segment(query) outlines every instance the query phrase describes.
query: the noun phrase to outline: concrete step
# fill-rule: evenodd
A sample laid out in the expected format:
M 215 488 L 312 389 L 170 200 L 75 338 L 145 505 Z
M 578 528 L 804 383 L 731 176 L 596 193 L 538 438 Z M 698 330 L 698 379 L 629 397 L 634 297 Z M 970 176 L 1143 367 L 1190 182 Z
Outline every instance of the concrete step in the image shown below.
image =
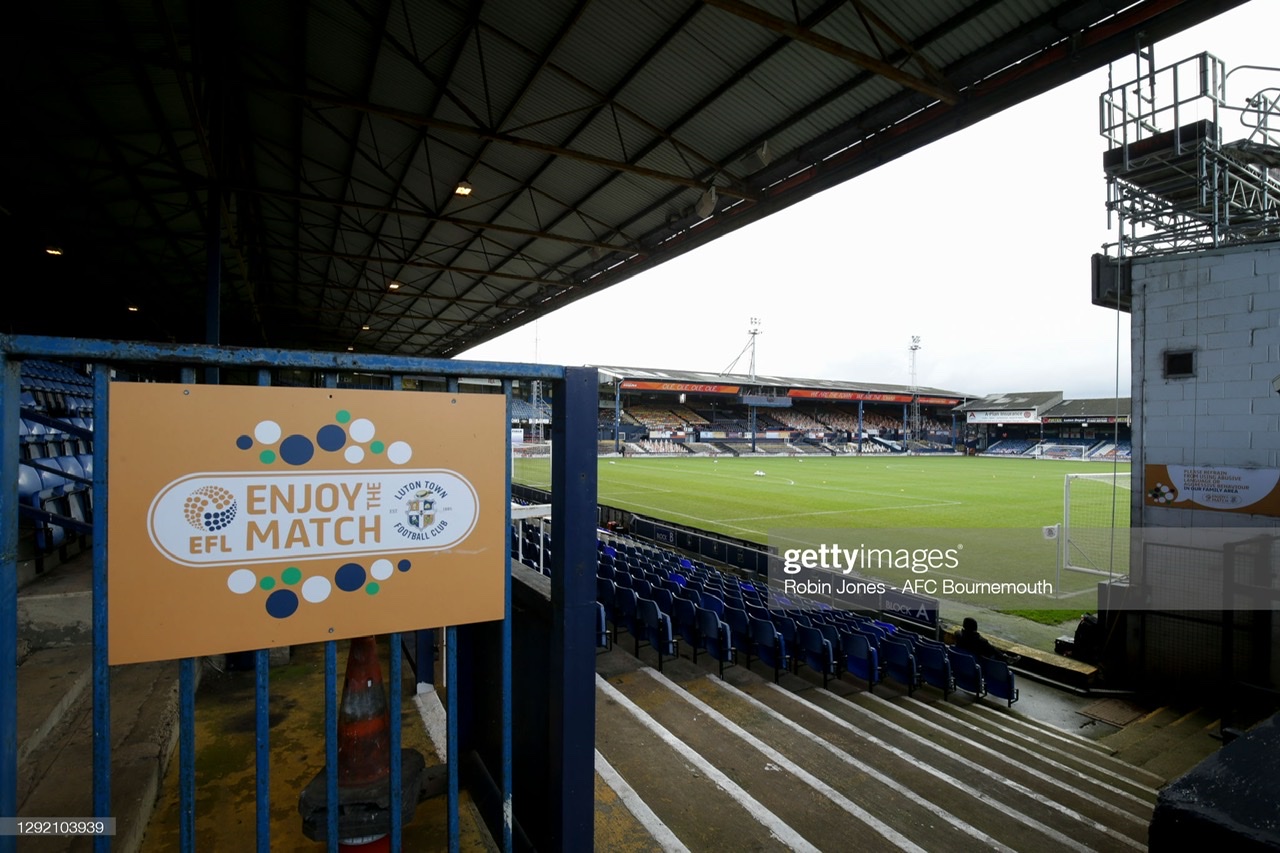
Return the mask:
M 756 803 L 744 803 L 737 785 L 697 752 L 670 733 L 602 676 L 598 676 L 596 736 L 597 750 L 610 767 L 627 782 L 654 817 L 647 824 L 670 834 L 690 849 L 713 849 L 727 838 L 744 849 L 785 849 L 773 830 L 783 823 L 776 815 L 769 814 Z M 795 832 L 788 827 L 784 834 L 791 837 Z
M 1044 836 L 1009 823 L 1003 812 L 973 795 L 967 787 L 908 762 L 903 762 L 882 744 L 862 738 L 856 730 L 824 714 L 801 697 L 761 680 L 734 679 L 734 683 L 707 676 L 680 685 L 734 726 L 742 728 L 793 763 L 864 808 L 877 830 L 892 840 L 895 833 L 922 849 L 1013 849 L 1030 844 L 1044 846 Z
M 1157 786 L 1164 780 L 1147 771 L 1116 758 L 1099 745 L 1057 733 L 1045 726 L 1019 717 L 1017 713 L 991 707 L 982 702 L 955 703 L 941 700 L 929 701 L 917 691 L 916 698 L 900 697 L 893 702 L 916 714 L 921 722 L 935 721 L 972 740 L 996 750 L 1024 752 L 1040 769 L 1054 770 L 1057 778 L 1075 783 L 1078 775 L 1094 780 L 1100 789 L 1099 794 L 1124 794 L 1128 802 L 1137 802 L 1139 815 L 1155 803 Z
M 1165 707 L 1145 720 L 1140 720 L 1103 740 L 1107 745 L 1116 748 L 1118 757 L 1167 780 L 1181 775 L 1221 747 L 1221 741 L 1215 737 L 1220 726 L 1217 715 L 1205 709 L 1182 710 Z
M 46 743 L 68 726 L 68 718 L 79 719 L 81 707 L 88 701 L 91 678 L 91 653 L 87 645 L 62 648 L 44 649 L 28 654 L 17 670 L 17 728 L 18 800 L 24 799 L 42 773 L 41 766 L 48 763 Z
M 21 642 L 31 651 L 42 649 L 90 644 L 92 636 L 92 563 L 86 554 L 37 576 L 19 590 L 17 603 L 18 619 L 18 632 Z
M 900 788 L 923 804 L 943 810 L 947 816 L 934 822 L 924 843 L 943 845 L 944 849 L 1085 850 L 1070 834 L 1052 824 L 1070 822 L 1055 814 L 1027 790 L 980 763 L 971 763 L 942 749 L 931 755 L 921 752 L 919 745 L 895 736 L 892 732 L 871 733 L 865 719 L 850 718 L 838 697 L 815 688 L 811 696 L 800 696 L 767 683 L 755 686 L 743 685 L 744 690 L 788 719 L 794 720 L 875 773 L 884 785 Z M 988 842 L 974 841 L 978 832 L 993 838 Z M 821 699 L 830 699 L 831 710 L 821 705 Z
M 136 851 L 157 796 L 158 785 L 168 764 L 177 730 L 177 667 L 172 662 L 114 667 L 111 672 L 111 739 L 112 743 L 111 814 L 118 822 L 112 850 Z M 69 707 L 68 712 L 27 758 L 30 783 L 20 796 L 18 811 L 21 816 L 93 816 L 93 710 L 89 695 Z M 91 851 L 93 839 L 81 837 L 69 839 L 24 839 L 24 850 Z
M 609 676 L 610 689 L 672 737 L 723 773 L 731 782 L 814 845 L 827 850 L 854 836 L 898 849 L 1015 849 L 1108 850 L 1143 849 L 1152 808 L 1154 777 L 1110 757 L 1104 748 L 1071 733 L 1052 732 L 1035 722 L 1010 723 L 1005 711 L 980 707 L 951 707 L 938 696 L 908 699 L 903 691 L 877 686 L 875 696 L 849 681 L 837 680 L 825 691 L 805 678 L 785 672 L 775 686 L 772 669 L 737 667 L 727 670 L 723 681 L 688 660 L 666 661 L 664 675 L 634 666 L 657 661 L 643 648 L 639 661 L 616 649 L 608 657 L 634 661 L 630 667 L 616 661 L 597 667 Z M 648 791 L 671 787 L 661 780 L 682 777 L 660 763 L 646 772 L 658 778 L 635 788 L 648 803 Z M 611 759 L 620 764 L 630 760 L 622 744 Z M 597 727 L 605 731 L 605 711 L 601 706 Z
M 1059 844 L 1071 849 L 1080 843 L 1089 849 L 1143 849 L 1151 807 L 1100 787 L 1098 783 L 1064 769 L 1043 766 L 1044 760 L 1018 747 L 991 745 L 971 736 L 973 732 L 950 726 L 944 717 L 930 721 L 875 695 L 855 692 L 841 698 L 828 691 L 816 690 L 809 698 L 815 704 L 898 750 L 903 759 L 933 766 L 941 772 L 972 784 L 1039 827 Z

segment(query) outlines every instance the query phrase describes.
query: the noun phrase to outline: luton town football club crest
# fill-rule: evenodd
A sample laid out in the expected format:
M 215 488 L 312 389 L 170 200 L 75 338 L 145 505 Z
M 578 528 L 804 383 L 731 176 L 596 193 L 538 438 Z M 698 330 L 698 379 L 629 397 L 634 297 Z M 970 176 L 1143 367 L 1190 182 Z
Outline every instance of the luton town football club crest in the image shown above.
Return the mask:
M 429 490 L 417 490 L 406 504 L 408 522 L 410 526 L 421 529 L 431 526 L 434 522 L 435 516 L 435 499 Z

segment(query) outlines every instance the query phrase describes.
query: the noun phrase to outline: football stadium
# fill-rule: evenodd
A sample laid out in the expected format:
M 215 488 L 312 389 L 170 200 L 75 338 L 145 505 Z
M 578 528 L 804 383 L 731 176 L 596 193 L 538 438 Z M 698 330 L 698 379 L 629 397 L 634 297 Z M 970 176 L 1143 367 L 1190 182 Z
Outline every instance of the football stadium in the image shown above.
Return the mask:
M 874 0 L 473 3 L 324 0 L 291 4 L 79 1 L 11 10 L 4 90 L 18 120 L 3 140 L 0 243 L 14 268 L 0 362 L 0 853 L 21 851 L 1070 850 L 1280 849 L 1273 768 L 1280 755 L 1280 70 L 1257 58 L 1164 52 L 1171 39 L 1247 27 L 1267 0 Z M 912 157 L 1092 73 L 1100 81 L 1091 159 L 1109 242 L 1078 247 L 1048 214 L 1075 190 L 1052 126 L 999 142 L 990 195 L 1014 186 L 1003 216 L 1043 222 L 1044 247 L 997 245 L 972 269 L 951 256 L 947 220 L 979 218 Z M 815 317 L 784 371 L 757 362 L 758 316 L 737 359 L 712 373 L 701 348 L 755 306 L 731 270 L 699 275 L 679 266 L 716 245 L 769 273 L 766 308 L 799 304 Z M 823 247 L 763 230 L 857 179 L 889 173 L 852 202 L 878 212 L 887 195 L 918 197 L 901 252 L 866 238 Z M 572 311 L 609 291 L 632 301 L 568 335 L 640 333 L 641 367 L 607 344 L 579 363 L 476 357 L 505 336 Z M 986 374 L 957 357 L 948 378 L 919 382 L 913 334 L 909 373 L 875 345 L 877 289 L 906 320 L 947 311 Z M 1085 340 L 1060 302 L 1031 299 L 1039 281 L 1061 278 L 1051 241 L 1078 253 L 1078 299 L 1115 325 L 1114 377 L 1075 365 Z M 954 303 L 916 293 L 925 261 L 943 263 Z M 1031 320 L 1063 326 L 1067 343 L 1009 344 Z M 646 283 L 675 268 L 689 276 L 673 300 Z M 822 313 L 841 317 L 838 342 L 816 333 Z M 811 282 L 795 255 L 832 258 Z M 672 326 L 647 327 L 640 308 L 656 305 Z M 969 329 L 957 305 L 984 311 Z

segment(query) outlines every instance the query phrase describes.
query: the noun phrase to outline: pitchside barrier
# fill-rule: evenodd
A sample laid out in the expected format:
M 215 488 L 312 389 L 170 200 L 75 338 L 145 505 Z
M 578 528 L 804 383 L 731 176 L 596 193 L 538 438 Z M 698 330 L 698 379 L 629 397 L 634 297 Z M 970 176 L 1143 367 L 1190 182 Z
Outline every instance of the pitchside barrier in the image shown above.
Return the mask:
M 23 363 L 36 360 L 64 362 L 88 371 L 93 379 L 92 815 L 112 815 L 111 666 L 175 658 L 179 691 L 180 850 L 195 849 L 195 676 L 198 656 L 248 650 L 255 668 L 256 849 L 270 850 L 269 646 L 323 642 L 325 730 L 315 737 L 321 826 L 330 851 L 339 846 L 337 640 L 389 634 L 389 793 L 401 790 L 401 666 L 407 656 L 420 686 L 432 682 L 434 629 L 444 628 L 449 848 L 459 848 L 459 791 L 464 781 L 500 847 L 586 850 L 593 845 L 594 782 L 595 548 L 597 375 L 594 369 L 294 351 L 141 344 L 28 336 L 0 336 L 0 690 L 0 817 L 17 817 L 17 573 Z M 549 382 L 553 404 L 551 592 L 549 606 L 513 608 L 510 552 L 512 384 L 515 380 Z M 402 797 L 389 795 L 385 821 L 392 851 L 401 849 Z M 460 379 L 485 378 L 502 393 L 460 393 Z M 291 386 L 308 370 L 315 388 L 276 386 L 275 371 L 288 372 Z M 539 659 L 513 667 L 513 646 L 539 649 Z M 15 837 L 0 837 L 0 853 L 14 853 Z M 94 851 L 110 850 L 111 837 L 97 836 Z
M 1068 570 L 1112 577 L 1128 576 L 1129 572 L 1129 548 L 1131 472 L 1066 474 L 1064 488 L 1062 540 L 1063 567 Z

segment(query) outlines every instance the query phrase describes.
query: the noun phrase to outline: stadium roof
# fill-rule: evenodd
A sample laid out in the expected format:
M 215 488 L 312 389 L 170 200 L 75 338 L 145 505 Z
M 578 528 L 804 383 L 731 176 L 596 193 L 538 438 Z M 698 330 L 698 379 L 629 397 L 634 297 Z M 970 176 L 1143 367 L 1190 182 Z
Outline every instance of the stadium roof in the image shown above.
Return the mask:
M 1077 422 L 1090 421 L 1106 421 L 1115 417 L 1125 421 L 1131 417 L 1131 398 L 1106 398 L 1066 400 L 1042 414 L 1044 419 L 1051 421 Z
M 956 408 L 957 412 L 969 413 L 969 422 L 986 423 L 1005 421 L 1017 423 L 1057 422 L 1064 423 L 1082 423 L 1087 421 L 1108 422 L 1114 420 L 1128 422 L 1131 418 L 1131 398 L 1100 398 L 1065 400 L 1061 391 L 1038 391 L 991 394 L 980 399 L 972 400 Z
M 608 366 L 597 366 L 602 383 L 620 381 L 624 389 L 659 391 L 698 393 L 732 393 L 749 392 L 756 389 L 785 395 L 788 391 L 813 392 L 794 396 L 816 400 L 856 399 L 852 395 L 899 397 L 912 395 L 911 386 L 836 380 L 810 379 L 757 374 L 754 378 L 749 375 Z M 959 392 L 929 387 L 919 387 L 917 392 L 923 396 L 959 401 L 969 396 Z
M 18 291 L 5 331 L 115 337 L 449 356 L 634 275 L 1131 52 L 1142 38 L 1155 41 L 1245 1 L 1241 0 L 669 0 L 654 2 L 569 0 L 236 2 L 68 0 L 7 6 L 2 90 L 10 118 L 0 145 L 0 245 Z M 221 284 L 219 327 L 205 318 L 211 279 Z
M 1034 392 L 1019 392 L 991 394 L 979 399 L 969 401 L 957 408 L 959 412 L 1013 412 L 1029 410 L 1043 413 L 1062 402 L 1064 394 L 1060 391 L 1038 391 Z

